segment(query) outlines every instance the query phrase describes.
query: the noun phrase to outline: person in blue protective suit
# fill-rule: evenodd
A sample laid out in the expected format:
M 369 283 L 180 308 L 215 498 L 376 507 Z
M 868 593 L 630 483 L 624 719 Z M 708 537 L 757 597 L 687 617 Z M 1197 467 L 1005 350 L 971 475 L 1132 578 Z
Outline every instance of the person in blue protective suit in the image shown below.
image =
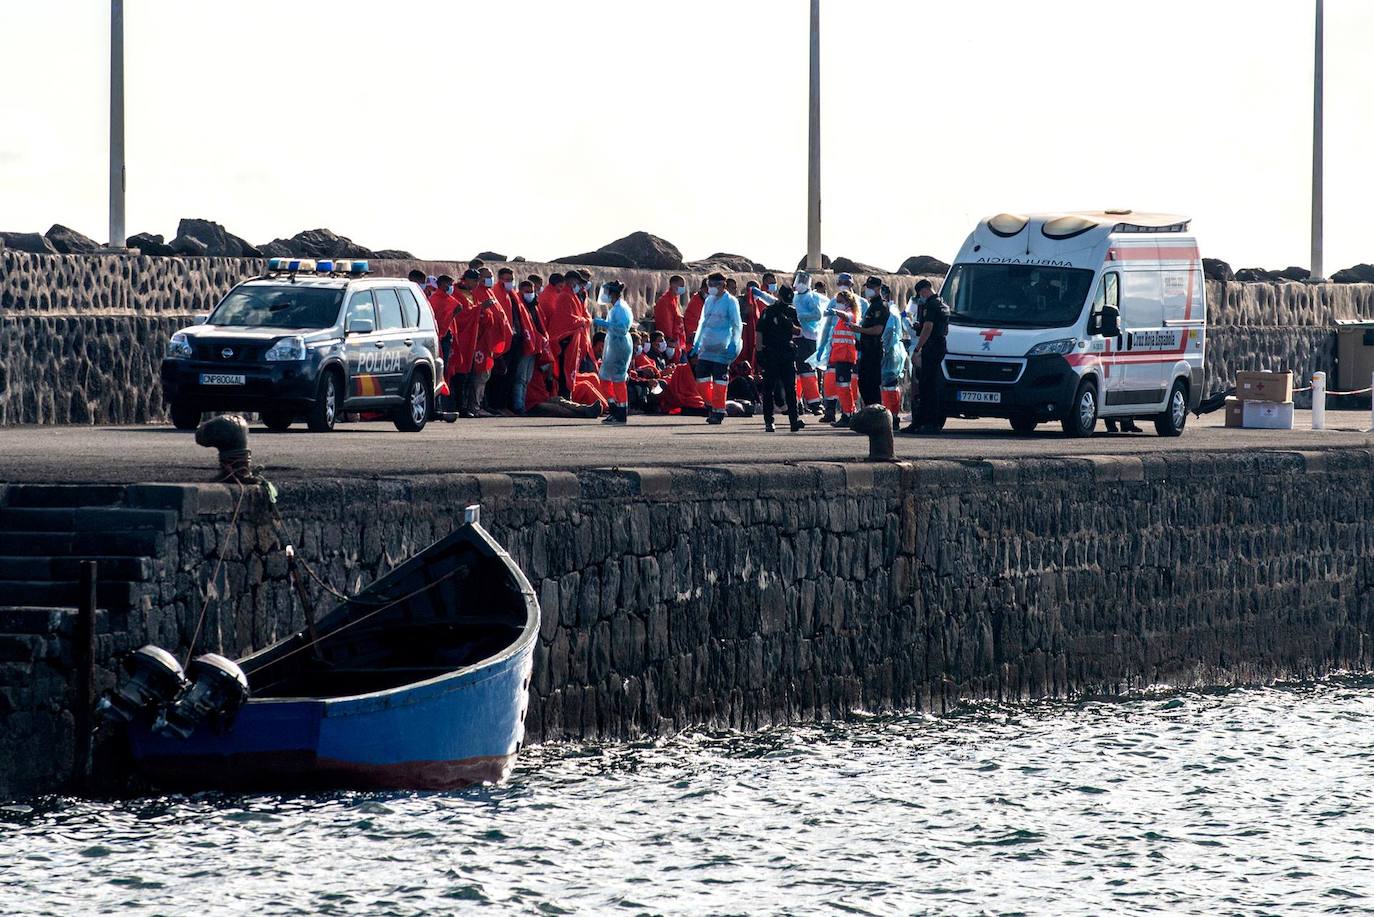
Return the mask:
M 603 284 L 599 303 L 609 307 L 605 318 L 595 318 L 593 322 L 596 328 L 604 332 L 605 336 L 598 375 L 601 380 L 609 384 L 609 413 L 602 423 L 613 424 L 626 424 L 628 419 L 628 391 L 627 382 L 632 353 L 631 327 L 634 321 L 633 314 L 623 298 L 624 286 L 621 282 L 613 280 Z
M 796 391 L 799 403 L 813 415 L 820 415 L 822 408 L 818 369 L 809 361 L 817 351 L 819 334 L 827 301 L 821 294 L 812 288 L 810 276 L 804 271 L 800 271 L 795 275 L 794 292 L 794 307 L 797 314 L 801 330 L 794 340 L 796 383 Z
M 715 425 L 721 424 L 724 419 L 730 366 L 740 352 L 742 345 L 742 322 L 739 301 L 726 290 L 725 276 L 717 272 L 708 276 L 708 295 L 705 299 L 690 356 L 695 359 L 695 377 L 701 398 L 711 408 L 706 422 Z
M 823 423 L 834 423 L 837 418 L 837 409 L 839 405 L 839 387 L 836 370 L 830 366 L 830 351 L 834 331 L 837 324 L 836 313 L 833 307 L 835 301 L 826 297 L 818 283 L 817 290 L 821 295 L 821 305 L 823 312 L 823 323 L 819 334 L 816 352 L 809 361 L 823 377 L 824 409 Z M 846 272 L 837 276 L 837 296 L 841 293 L 853 293 L 853 276 Z
M 907 324 L 901 311 L 889 297 L 888 302 L 889 316 L 882 335 L 882 402 L 892 415 L 894 432 L 900 431 L 901 395 L 901 383 L 908 370 L 909 363 L 904 336 Z

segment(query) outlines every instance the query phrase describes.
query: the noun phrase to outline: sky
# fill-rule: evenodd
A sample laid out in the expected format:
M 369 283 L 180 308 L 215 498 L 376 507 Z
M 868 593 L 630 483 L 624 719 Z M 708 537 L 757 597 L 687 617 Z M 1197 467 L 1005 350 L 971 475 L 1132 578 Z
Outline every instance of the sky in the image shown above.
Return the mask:
M 587 251 L 641 228 L 669 239 L 691 260 L 724 250 L 790 268 L 806 245 L 807 0 L 386 0 L 126 0 L 127 227 L 172 236 L 181 216 L 211 218 L 256 244 L 324 225 L 371 248 L 402 248 L 429 259 L 465 259 L 481 249 L 541 260 Z M 822 0 L 823 249 L 892 270 L 913 253 L 950 259 L 979 217 L 994 213 L 1122 207 L 1189 214 L 1205 254 L 1245 267 L 1308 264 L 1313 2 L 1303 0 Z M 107 234 L 108 0 L 0 0 L 0 229 L 38 231 L 61 222 L 103 241 Z M 1374 1 L 1327 0 L 1326 269 L 1374 261 L 1374 62 Z

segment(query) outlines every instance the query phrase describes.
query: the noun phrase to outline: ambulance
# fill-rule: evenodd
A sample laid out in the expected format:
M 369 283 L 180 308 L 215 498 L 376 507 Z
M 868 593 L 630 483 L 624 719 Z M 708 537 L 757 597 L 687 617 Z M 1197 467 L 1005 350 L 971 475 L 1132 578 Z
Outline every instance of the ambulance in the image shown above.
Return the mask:
M 964 243 L 940 291 L 951 313 L 943 375 L 942 409 L 946 417 L 998 417 L 1008 419 L 1016 432 L 1029 433 L 1042 423 L 1059 422 L 1067 436 L 1090 437 L 1100 419 L 1150 419 L 1161 436 L 1178 436 L 1202 397 L 1206 326 L 1206 286 L 1197 242 L 1183 216 L 1110 210 L 1026 215 L 1004 213 L 982 220 Z

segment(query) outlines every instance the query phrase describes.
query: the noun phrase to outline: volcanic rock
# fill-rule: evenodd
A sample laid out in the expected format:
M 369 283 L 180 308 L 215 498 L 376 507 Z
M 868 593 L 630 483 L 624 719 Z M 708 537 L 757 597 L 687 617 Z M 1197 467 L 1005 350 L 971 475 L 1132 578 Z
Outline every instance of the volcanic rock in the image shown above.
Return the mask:
M 1275 279 L 1280 280 L 1299 282 L 1306 281 L 1311 278 L 1311 274 L 1309 270 L 1305 268 L 1295 266 L 1291 266 L 1281 271 L 1274 272 Z
M 1205 258 L 1202 259 L 1205 278 L 1209 280 L 1224 282 L 1235 280 L 1236 276 L 1229 264 L 1219 259 Z
M 207 243 L 193 236 L 179 235 L 170 245 L 176 255 L 192 257 L 207 256 L 209 247 Z
M 212 257 L 262 257 L 262 251 L 239 237 L 227 232 L 222 225 L 211 221 L 199 219 L 182 219 L 179 224 L 177 237 L 169 244 L 181 254 L 190 254 L 197 246 L 183 242 L 183 240 L 194 240 L 204 244 L 203 254 Z
M 822 253 L 821 258 L 822 270 L 830 270 L 832 266 L 832 259 L 828 256 Z M 806 255 L 798 262 L 797 270 L 804 270 L 806 267 Z
M 932 256 L 922 255 L 907 258 L 899 268 L 898 273 L 920 276 L 943 276 L 948 273 L 950 265 Z
M 633 260 L 623 254 L 602 250 L 554 259 L 551 263 L 618 268 L 633 268 L 637 267 Z
M 505 255 L 496 253 L 489 251 L 485 251 L 477 254 L 475 257 L 485 262 L 505 262 L 508 260 Z
M 1374 283 L 1374 264 L 1360 264 L 1352 267 L 1340 270 L 1334 273 L 1330 278 L 1331 282 L 1342 283 Z
M 38 233 L 12 232 L 0 231 L 0 238 L 8 248 L 22 252 L 42 254 L 54 254 L 58 251 L 46 237 Z
M 126 243 L 128 247 L 136 249 L 144 256 L 170 256 L 176 254 L 171 246 L 165 243 L 163 235 L 158 234 L 140 233 L 128 238 Z
M 60 224 L 54 224 L 45 235 L 57 252 L 65 254 L 93 254 L 103 247 L 93 240 L 74 230 Z
M 670 242 L 644 231 L 638 231 L 602 247 L 601 251 L 622 255 L 632 262 L 631 266 L 647 270 L 678 270 L 685 267 L 680 250 Z
M 862 263 L 839 255 L 832 263 L 832 269 L 838 273 L 864 274 L 868 275 L 888 273 L 883 269 Z
M 382 250 L 378 250 L 374 253 L 374 257 L 378 259 L 395 260 L 416 260 L 414 255 L 404 250 L 395 250 L 386 249 Z
M 706 258 L 686 263 L 685 268 L 694 271 L 715 272 L 744 272 L 763 273 L 766 269 L 762 264 L 744 256 L 730 253 L 719 252 L 713 254 Z
M 277 239 L 262 248 L 263 253 L 273 257 L 330 258 L 336 257 L 365 259 L 377 257 L 376 253 L 354 242 L 349 238 L 340 236 L 326 228 L 302 231 L 289 239 Z

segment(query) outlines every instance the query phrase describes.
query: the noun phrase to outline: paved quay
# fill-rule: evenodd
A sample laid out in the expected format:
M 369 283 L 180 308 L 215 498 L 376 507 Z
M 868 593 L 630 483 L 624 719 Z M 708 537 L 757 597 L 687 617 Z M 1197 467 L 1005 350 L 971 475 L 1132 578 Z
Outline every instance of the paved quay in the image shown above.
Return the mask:
M 398 433 L 390 423 L 344 423 L 332 434 L 309 434 L 302 426 L 280 435 L 255 426 L 250 443 L 256 461 L 270 478 L 286 480 L 314 477 L 400 478 L 425 474 L 818 461 L 857 461 L 867 456 L 866 437 L 815 423 L 799 434 L 763 432 L 761 418 L 730 419 L 721 427 L 710 427 L 700 418 L 634 417 L 627 428 L 607 428 L 596 422 L 543 419 L 491 418 L 429 426 L 419 434 Z M 901 460 L 1050 458 L 1063 456 L 1187 451 L 1290 450 L 1374 446 L 1368 412 L 1328 412 L 1327 431 L 1311 431 L 1308 411 L 1300 411 L 1295 431 L 1226 429 L 1220 413 L 1192 419 L 1182 437 L 1172 439 L 1156 436 L 1150 424 L 1142 434 L 1098 434 L 1087 440 L 1066 439 L 1054 425 L 1027 436 L 1014 435 L 1003 420 L 951 421 L 944 434 L 927 437 L 897 437 L 896 456 Z M 74 483 L 183 482 L 208 480 L 215 466 L 214 452 L 196 445 L 192 436 L 163 425 L 102 427 L 0 427 L 0 481 Z

